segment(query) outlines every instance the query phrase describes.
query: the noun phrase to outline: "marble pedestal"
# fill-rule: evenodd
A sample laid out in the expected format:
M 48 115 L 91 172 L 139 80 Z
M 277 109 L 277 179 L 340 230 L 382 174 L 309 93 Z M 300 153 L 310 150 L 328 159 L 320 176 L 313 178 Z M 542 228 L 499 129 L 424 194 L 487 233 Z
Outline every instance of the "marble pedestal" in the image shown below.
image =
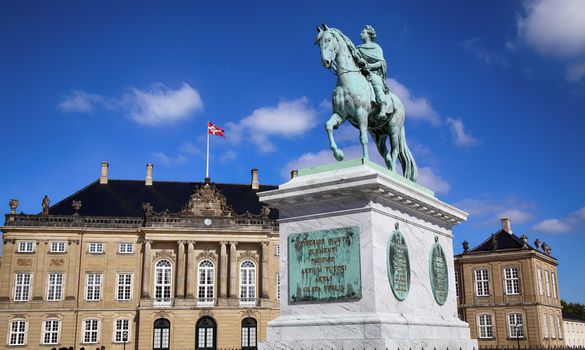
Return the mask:
M 431 191 L 407 180 L 369 161 L 360 159 L 300 170 L 298 176 L 274 190 L 258 194 L 261 201 L 280 210 L 280 248 L 281 300 L 280 316 L 268 324 L 267 340 L 259 345 L 260 349 L 408 349 L 416 350 L 477 349 L 477 341 L 470 339 L 469 325 L 458 318 L 455 289 L 451 227 L 466 219 L 466 213 L 437 199 Z M 300 302 L 289 300 L 288 241 L 289 235 L 345 227 L 359 227 L 359 266 L 361 277 L 361 295 L 360 299 Z M 387 262 L 387 244 L 397 222 L 408 246 L 410 266 L 410 290 L 402 302 L 393 294 L 389 280 Z M 440 244 L 445 254 L 448 274 L 448 294 L 442 306 L 435 300 L 430 280 L 430 267 L 431 249 L 436 243 Z

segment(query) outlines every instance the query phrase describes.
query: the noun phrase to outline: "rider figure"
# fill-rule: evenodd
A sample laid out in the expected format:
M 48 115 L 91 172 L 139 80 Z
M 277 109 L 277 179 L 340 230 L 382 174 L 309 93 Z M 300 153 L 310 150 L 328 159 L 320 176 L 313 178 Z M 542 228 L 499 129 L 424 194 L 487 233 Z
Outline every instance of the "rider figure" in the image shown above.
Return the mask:
M 387 69 L 387 65 L 383 55 L 383 50 L 378 44 L 374 42 L 376 37 L 376 33 L 373 27 L 367 24 L 359 35 L 363 43 L 363 44 L 356 47 L 361 57 L 358 63 L 363 73 L 372 86 L 375 94 L 376 102 L 379 108 L 379 118 L 385 117 L 386 113 L 386 105 L 385 94 L 388 89 L 385 83 Z

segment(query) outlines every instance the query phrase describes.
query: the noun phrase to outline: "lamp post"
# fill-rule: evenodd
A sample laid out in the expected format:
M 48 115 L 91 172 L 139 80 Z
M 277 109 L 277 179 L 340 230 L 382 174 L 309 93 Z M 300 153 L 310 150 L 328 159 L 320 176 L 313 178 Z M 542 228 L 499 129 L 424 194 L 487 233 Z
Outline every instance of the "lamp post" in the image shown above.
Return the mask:
M 518 349 L 520 349 L 520 330 L 523 329 L 523 324 L 520 323 L 515 325 L 516 330 L 516 334 L 517 344 Z
M 128 340 L 128 331 L 124 331 L 122 332 L 123 348 L 125 350 L 126 348 L 126 343 Z

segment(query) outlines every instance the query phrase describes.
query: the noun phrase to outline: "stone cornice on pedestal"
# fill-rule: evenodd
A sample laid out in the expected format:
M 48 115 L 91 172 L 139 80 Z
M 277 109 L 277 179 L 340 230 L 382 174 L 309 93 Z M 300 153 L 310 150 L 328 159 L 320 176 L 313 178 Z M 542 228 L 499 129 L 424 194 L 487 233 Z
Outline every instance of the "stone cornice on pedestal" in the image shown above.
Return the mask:
M 258 193 L 261 201 L 277 208 L 293 207 L 310 203 L 314 205 L 322 202 L 341 201 L 345 198 L 354 197 L 360 195 L 372 197 L 375 201 L 388 201 L 393 202 L 408 210 L 416 212 L 432 221 L 440 222 L 449 228 L 466 220 L 469 214 L 437 199 L 432 191 L 425 188 L 383 168 L 374 163 L 363 159 L 350 161 L 337 163 L 313 168 L 299 170 L 299 175 L 275 190 Z

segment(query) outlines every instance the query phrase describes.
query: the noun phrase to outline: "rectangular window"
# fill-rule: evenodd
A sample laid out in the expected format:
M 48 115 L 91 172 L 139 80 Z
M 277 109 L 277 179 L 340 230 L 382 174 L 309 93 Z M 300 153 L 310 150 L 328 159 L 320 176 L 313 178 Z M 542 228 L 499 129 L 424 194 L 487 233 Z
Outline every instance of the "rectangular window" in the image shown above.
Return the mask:
M 17 252 L 22 253 L 30 253 L 34 252 L 34 241 L 19 241 L 18 244 L 18 248 Z
M 556 278 L 555 273 L 551 272 L 551 285 L 553 296 L 556 300 L 557 296 L 557 291 Z
M 10 326 L 9 345 L 26 345 L 27 322 L 23 320 L 15 320 L 10 322 Z
M 280 300 L 281 293 L 280 286 L 281 282 L 280 281 L 280 276 L 279 272 L 277 272 L 275 273 L 276 287 L 276 300 Z
M 66 242 L 50 242 L 50 252 L 53 253 L 63 253 L 65 252 Z
M 555 326 L 554 322 L 553 317 L 552 315 L 549 315 L 550 334 L 550 335 L 552 339 L 556 339 Z
M 520 294 L 519 272 L 517 267 L 509 267 L 504 269 L 505 285 L 506 291 L 506 295 L 516 295 Z
M 538 284 L 539 294 L 542 295 L 543 295 L 542 275 L 542 270 L 539 268 L 537 268 L 537 276 Z
M 60 320 L 45 320 L 43 324 L 43 333 L 42 337 L 43 341 L 43 344 L 58 344 L 59 342 L 60 324 Z
M 121 343 L 128 342 L 130 338 L 130 329 L 129 327 L 130 323 L 128 319 L 117 319 L 116 321 L 115 319 L 114 332 L 114 342 L 119 343 Z
M 508 327 L 508 333 L 510 337 L 514 339 L 519 338 L 523 338 L 524 336 L 524 328 L 523 315 L 519 313 L 513 313 L 507 315 Z
M 86 275 L 86 301 L 99 301 L 101 296 L 101 285 L 102 275 L 98 273 L 91 273 Z
M 31 285 L 32 275 L 31 273 L 17 273 L 15 278 L 14 301 L 28 301 L 29 299 Z
M 97 343 L 98 341 L 98 334 L 99 320 L 95 319 L 90 319 L 88 320 L 84 320 L 83 337 L 82 335 L 83 343 Z
M 455 291 L 456 297 L 459 297 L 459 275 L 458 271 L 455 271 Z
M 547 316 L 544 314 L 541 315 L 542 321 L 543 332 L 543 336 L 545 339 L 549 338 L 549 333 L 547 320 Z
M 559 339 L 562 339 L 563 337 L 563 333 L 562 331 L 560 317 L 558 316 L 556 316 L 557 332 L 558 336 L 559 334 Z
M 549 276 L 549 272 L 547 271 L 545 271 L 545 285 L 546 289 L 547 297 L 549 297 L 551 296 L 550 291 Z
M 119 273 L 117 276 L 117 300 L 122 301 L 126 301 L 131 300 L 132 282 L 132 273 Z
M 58 301 L 62 300 L 64 277 L 64 273 L 49 273 L 48 276 L 47 301 Z
M 489 270 L 485 269 L 474 270 L 475 278 L 475 282 L 476 296 L 489 296 L 489 284 L 488 271 Z
M 133 247 L 134 247 L 133 243 L 120 243 L 119 246 L 119 253 L 122 254 L 130 254 L 134 253 Z
M 280 256 L 280 245 L 278 244 L 276 244 L 275 249 L 275 254 L 276 256 Z
M 493 330 L 492 315 L 486 314 L 482 314 L 477 316 L 478 322 L 478 328 L 479 338 L 493 338 Z
M 95 243 L 88 243 L 88 252 L 92 254 L 102 254 L 104 251 L 103 243 L 99 243 L 93 242 Z

